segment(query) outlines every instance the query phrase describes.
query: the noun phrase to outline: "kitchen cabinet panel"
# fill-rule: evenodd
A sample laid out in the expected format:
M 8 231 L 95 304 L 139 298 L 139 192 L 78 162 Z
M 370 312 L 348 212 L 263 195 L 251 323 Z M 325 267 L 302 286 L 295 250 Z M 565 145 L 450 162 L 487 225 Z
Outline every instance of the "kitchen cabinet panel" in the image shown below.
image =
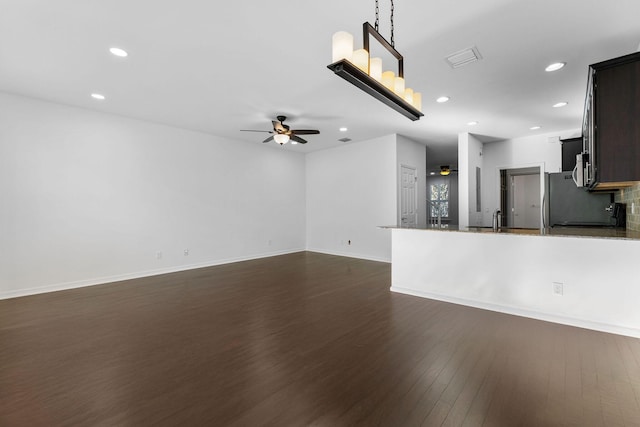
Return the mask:
M 589 161 L 590 169 L 587 176 L 591 179 L 588 186 L 592 189 L 617 188 L 631 185 L 640 179 L 640 53 L 636 53 L 596 64 L 590 66 L 591 77 L 587 103 L 591 103 L 584 110 L 593 112 L 590 118 L 585 112 L 585 122 L 592 121 L 585 128 L 587 135 L 584 141 L 590 141 L 585 148 L 589 153 Z

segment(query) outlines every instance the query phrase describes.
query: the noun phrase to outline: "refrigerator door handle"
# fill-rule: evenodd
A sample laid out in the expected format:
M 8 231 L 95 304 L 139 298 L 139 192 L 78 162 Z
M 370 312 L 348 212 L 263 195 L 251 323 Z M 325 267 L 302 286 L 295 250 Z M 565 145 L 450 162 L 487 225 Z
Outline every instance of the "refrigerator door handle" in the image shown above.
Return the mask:
M 543 194 L 542 203 L 542 208 L 541 206 L 542 212 L 542 228 L 546 230 L 546 190 Z
M 571 174 L 573 180 L 577 187 L 581 187 L 581 186 L 578 182 L 577 177 L 577 173 L 578 165 L 577 163 L 573 170 Z

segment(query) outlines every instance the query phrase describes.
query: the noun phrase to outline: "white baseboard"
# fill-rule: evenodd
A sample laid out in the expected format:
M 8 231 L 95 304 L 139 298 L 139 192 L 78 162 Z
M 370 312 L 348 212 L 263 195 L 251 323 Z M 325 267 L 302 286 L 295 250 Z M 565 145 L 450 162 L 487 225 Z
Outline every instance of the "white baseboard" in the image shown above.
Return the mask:
M 306 251 L 319 253 L 328 255 L 332 255 L 360 259 L 387 263 L 391 263 L 391 259 L 386 259 L 386 258 L 367 255 L 351 253 L 344 252 L 338 251 L 330 251 L 322 249 L 312 248 L 307 248 Z
M 134 272 L 70 282 L 60 283 L 22 289 L 9 291 L 0 292 L 0 300 L 58 291 L 105 284 L 115 282 L 183 271 L 220 265 L 263 258 L 305 251 L 305 249 L 301 248 L 252 255 L 248 256 L 220 259 L 185 265 L 176 266 L 158 269 Z
M 396 286 L 391 286 L 390 291 L 430 299 L 472 307 L 498 312 L 566 325 L 632 337 L 640 338 L 640 330 L 623 326 L 592 321 L 587 319 L 580 319 L 562 316 L 556 314 L 529 310 L 517 307 L 500 305 L 481 301 L 477 301 L 426 292 L 418 291 Z

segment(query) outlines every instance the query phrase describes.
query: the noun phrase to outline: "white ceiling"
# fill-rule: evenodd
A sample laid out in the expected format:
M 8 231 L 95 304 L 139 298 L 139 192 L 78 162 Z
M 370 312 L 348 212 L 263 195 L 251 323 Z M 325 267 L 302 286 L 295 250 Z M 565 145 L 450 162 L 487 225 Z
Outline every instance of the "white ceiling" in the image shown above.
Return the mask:
M 580 128 L 588 64 L 637 51 L 640 40 L 640 0 L 457 0 L 395 0 L 395 45 L 404 56 L 406 84 L 423 93 L 423 119 L 413 122 L 333 74 L 326 66 L 331 62 L 331 35 L 340 29 L 351 32 L 360 48 L 362 22 L 374 22 L 374 0 L 327 0 L 312 2 L 287 0 L 218 2 L 193 0 L 0 0 L 0 91 L 171 125 L 258 144 L 268 135 L 238 131 L 242 129 L 271 129 L 270 121 L 278 114 L 288 115 L 291 128 L 318 128 L 322 134 L 308 137 L 307 146 L 287 146 L 283 149 L 306 152 L 344 144 L 336 140 L 345 136 L 357 141 L 398 132 L 433 147 L 435 151 L 455 151 L 458 133 L 466 131 L 498 139 Z M 443 60 L 448 54 L 476 45 L 484 59 L 454 71 Z M 390 1 L 380 0 L 380 32 L 388 39 Z M 564 60 L 568 66 L 556 73 L 544 73 L 546 64 Z M 128 59 L 113 57 L 107 50 L 114 45 L 128 50 Z M 108 99 L 100 102 L 89 98 L 92 92 L 104 93 Z M 569 101 L 569 106 L 559 109 L 550 107 L 558 101 Z M 444 105 L 434 101 L 441 94 L 452 98 Z M 481 123 L 472 128 L 466 124 L 473 119 Z M 338 132 L 340 126 L 348 126 L 348 133 Z M 533 125 L 543 126 L 539 131 L 528 130 Z

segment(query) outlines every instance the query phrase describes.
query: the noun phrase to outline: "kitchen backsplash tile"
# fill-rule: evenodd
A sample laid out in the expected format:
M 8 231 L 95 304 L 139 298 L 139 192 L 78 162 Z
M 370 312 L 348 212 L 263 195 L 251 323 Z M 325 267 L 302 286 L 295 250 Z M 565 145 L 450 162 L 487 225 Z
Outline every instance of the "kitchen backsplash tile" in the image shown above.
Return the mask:
M 640 184 L 637 185 L 620 190 L 616 195 L 616 202 L 625 203 L 626 205 L 626 212 L 627 230 L 640 231 Z M 635 213 L 631 214 L 632 204 L 635 204 Z

